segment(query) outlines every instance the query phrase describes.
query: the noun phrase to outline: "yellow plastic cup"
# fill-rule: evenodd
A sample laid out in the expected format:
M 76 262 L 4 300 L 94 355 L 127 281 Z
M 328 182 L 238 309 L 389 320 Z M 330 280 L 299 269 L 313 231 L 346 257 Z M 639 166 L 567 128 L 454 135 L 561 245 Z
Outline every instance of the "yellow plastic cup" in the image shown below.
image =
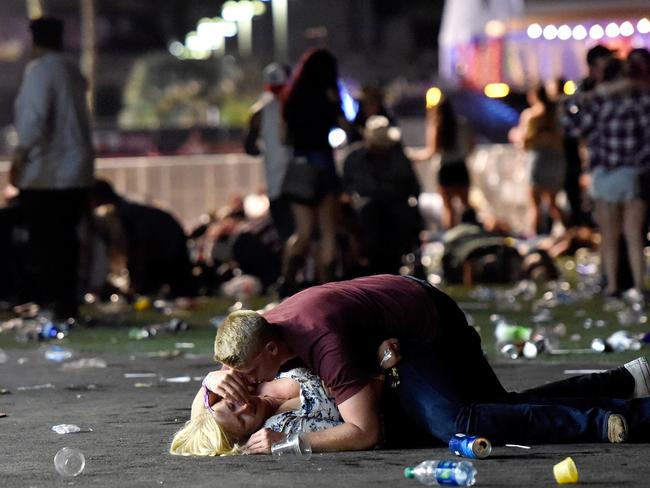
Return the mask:
M 558 484 L 570 484 L 578 482 L 578 471 L 576 466 L 574 462 L 571 457 L 567 457 L 562 461 L 554 465 L 553 470 L 554 475 L 556 480 Z

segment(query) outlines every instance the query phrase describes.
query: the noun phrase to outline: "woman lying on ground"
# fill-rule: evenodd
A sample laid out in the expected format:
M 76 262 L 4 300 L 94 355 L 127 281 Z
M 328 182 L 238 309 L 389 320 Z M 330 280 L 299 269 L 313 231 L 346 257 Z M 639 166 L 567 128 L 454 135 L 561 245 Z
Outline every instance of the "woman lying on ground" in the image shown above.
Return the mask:
M 343 422 L 333 397 L 324 386 L 320 378 L 304 367 L 297 367 L 279 374 L 275 380 L 260 384 L 247 401 L 230 401 L 214 393 L 219 388 L 221 375 L 230 374 L 224 369 L 210 373 L 204 381 L 192 404 L 191 417 L 182 429 L 175 434 L 170 447 L 170 453 L 178 455 L 228 455 L 246 453 L 268 453 L 272 444 L 290 434 L 323 430 Z M 379 346 L 382 357 L 380 363 L 382 368 L 392 368 L 400 359 L 398 341 L 390 338 Z M 383 376 L 379 374 L 373 382 L 378 392 L 382 390 Z M 392 351 L 389 358 L 386 351 Z M 239 444 L 248 438 L 247 443 Z

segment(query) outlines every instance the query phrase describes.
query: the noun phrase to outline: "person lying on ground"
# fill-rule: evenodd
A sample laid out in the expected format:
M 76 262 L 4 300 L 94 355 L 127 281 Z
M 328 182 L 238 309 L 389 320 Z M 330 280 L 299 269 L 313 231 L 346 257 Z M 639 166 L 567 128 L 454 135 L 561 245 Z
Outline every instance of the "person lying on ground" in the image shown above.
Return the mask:
M 275 379 L 252 388 L 237 372 L 226 368 L 207 375 L 192 404 L 191 417 L 184 427 L 175 434 L 170 447 L 170 453 L 177 455 L 224 455 L 269 452 L 272 444 L 290 434 L 323 430 L 341 424 L 342 418 L 333 398 L 319 377 L 304 367 L 296 367 L 280 373 Z M 398 341 L 391 339 L 381 344 L 379 352 L 382 356 L 379 362 L 381 368 L 392 368 L 400 359 Z M 229 390 L 228 377 L 240 387 L 253 392 L 244 399 L 236 390 Z M 373 386 L 378 392 L 382 389 L 383 378 L 379 373 L 373 380 Z M 225 390 L 229 392 L 239 400 L 225 399 Z M 385 351 L 391 351 L 390 358 Z M 222 395 L 215 393 L 222 390 Z
M 407 276 L 379 275 L 322 285 L 302 291 L 262 315 L 253 311 L 241 311 L 230 314 L 219 329 L 215 341 L 215 358 L 241 374 L 228 376 L 217 393 L 228 399 L 245 399 L 250 394 L 241 384 L 254 384 L 273 380 L 283 365 L 296 357 L 320 377 L 331 391 L 343 420 L 342 424 L 307 435 L 314 451 L 360 450 L 374 448 L 380 441 L 381 428 L 378 395 L 370 384 L 376 365 L 376 347 L 389 337 L 398 338 L 402 357 L 397 367 L 401 383 L 396 390 L 403 410 L 402 416 L 391 420 L 397 423 L 407 418 L 418 424 L 433 438 L 445 442 L 458 432 L 487 437 L 495 444 L 515 443 L 622 442 L 631 431 L 632 440 L 647 436 L 650 425 L 650 400 L 611 400 L 649 395 L 650 369 L 644 359 L 600 375 L 587 375 L 517 393 L 507 392 L 483 355 L 479 334 L 467 322 L 464 314 L 451 298 L 427 282 Z M 244 377 L 246 381 L 240 384 L 234 379 Z

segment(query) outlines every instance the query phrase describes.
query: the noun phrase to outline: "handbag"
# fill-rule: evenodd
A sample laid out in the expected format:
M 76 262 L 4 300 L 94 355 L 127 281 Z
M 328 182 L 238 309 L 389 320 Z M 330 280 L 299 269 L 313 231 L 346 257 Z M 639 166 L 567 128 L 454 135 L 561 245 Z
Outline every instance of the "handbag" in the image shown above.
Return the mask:
M 321 173 L 320 169 L 316 166 L 309 163 L 305 157 L 295 157 L 290 160 L 283 180 L 282 189 L 283 194 L 294 201 L 310 203 L 317 199 L 320 193 Z

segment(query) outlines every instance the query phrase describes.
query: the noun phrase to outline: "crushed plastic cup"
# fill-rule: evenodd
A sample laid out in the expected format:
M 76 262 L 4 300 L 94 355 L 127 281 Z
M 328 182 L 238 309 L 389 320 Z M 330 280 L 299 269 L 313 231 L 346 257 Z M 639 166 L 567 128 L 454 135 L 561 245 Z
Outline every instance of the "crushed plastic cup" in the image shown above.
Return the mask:
M 577 483 L 579 477 L 577 468 L 574 462 L 571 457 L 567 457 L 562 461 L 554 465 L 553 470 L 554 475 L 556 480 L 558 484 L 570 484 Z
M 6 363 L 8 359 L 8 355 L 1 349 L 0 350 L 0 364 L 2 364 Z
M 63 347 L 56 345 L 47 348 L 45 352 L 45 358 L 51 361 L 57 362 L 61 362 L 71 358 L 73 355 L 72 351 Z
M 289 434 L 287 438 L 272 445 L 271 449 L 272 455 L 279 457 L 294 457 L 309 461 L 312 455 L 312 451 L 311 446 L 303 434 Z
M 81 359 L 63 364 L 61 367 L 62 370 L 74 370 L 88 368 L 106 368 L 107 364 L 106 361 L 100 358 L 81 358 Z
M 59 424 L 52 427 L 52 431 L 56 432 L 58 434 L 67 434 L 85 432 L 92 432 L 92 429 L 88 427 L 81 427 L 77 425 L 73 424 Z
M 58 434 L 62 434 L 75 433 L 80 432 L 81 428 L 79 426 L 72 424 L 60 424 L 52 427 L 52 430 Z
M 81 451 L 68 447 L 64 447 L 57 452 L 54 458 L 54 464 L 55 468 L 60 475 L 67 477 L 74 477 L 79 475 L 85 468 L 85 457 Z
M 607 338 L 606 343 L 610 346 L 613 351 L 618 352 L 622 352 L 632 350 L 639 350 L 642 346 L 640 340 L 629 332 L 622 330 L 614 333 L 609 337 Z
M 521 352 L 521 348 L 514 344 L 509 343 L 502 346 L 499 351 L 501 355 L 511 360 L 515 360 L 519 358 Z

